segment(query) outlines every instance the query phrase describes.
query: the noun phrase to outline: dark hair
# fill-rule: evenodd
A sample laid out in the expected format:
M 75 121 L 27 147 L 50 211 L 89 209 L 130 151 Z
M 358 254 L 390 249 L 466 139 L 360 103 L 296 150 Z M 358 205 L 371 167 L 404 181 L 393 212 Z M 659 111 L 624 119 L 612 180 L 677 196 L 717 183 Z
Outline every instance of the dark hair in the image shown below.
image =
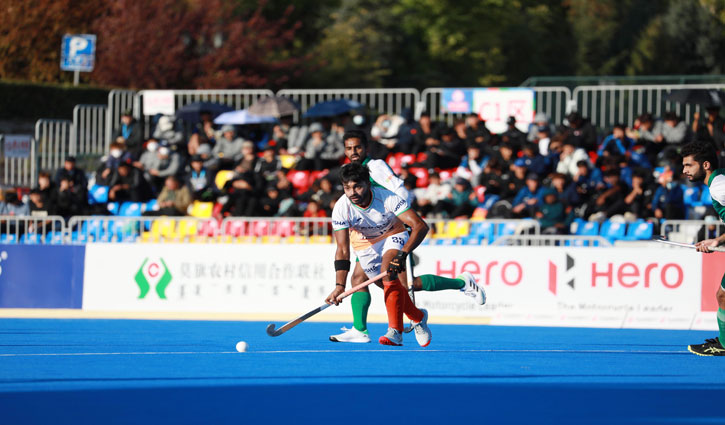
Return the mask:
M 654 122 L 654 119 L 651 113 L 645 113 L 639 116 L 640 123 L 650 123 Z
M 340 168 L 340 179 L 343 184 L 350 182 L 359 182 L 357 183 L 369 182 L 370 178 L 370 175 L 366 167 L 365 167 L 360 164 L 353 163 L 349 163 Z
M 663 115 L 663 121 L 679 121 L 679 118 L 675 112 L 669 111 Z
M 349 130 L 344 133 L 343 138 L 343 144 L 344 144 L 346 140 L 356 138 L 354 139 L 359 139 L 362 145 L 367 147 L 368 143 L 367 137 L 365 133 L 363 131 L 357 130 Z
M 712 143 L 705 141 L 694 141 L 682 147 L 680 154 L 683 158 L 692 155 L 694 160 L 701 165 L 706 161 L 710 162 L 712 169 L 717 168 L 718 162 L 717 153 Z

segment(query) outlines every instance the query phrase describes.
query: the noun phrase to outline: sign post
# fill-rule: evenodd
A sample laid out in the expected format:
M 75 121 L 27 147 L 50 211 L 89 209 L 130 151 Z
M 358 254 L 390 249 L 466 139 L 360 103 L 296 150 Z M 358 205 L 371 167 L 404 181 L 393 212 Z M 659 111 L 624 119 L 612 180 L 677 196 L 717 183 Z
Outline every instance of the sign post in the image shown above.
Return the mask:
M 96 36 L 93 34 L 79 34 L 73 35 L 67 34 L 63 37 L 61 49 L 61 70 L 68 71 L 74 71 L 74 86 L 77 86 L 79 82 L 79 72 L 90 72 L 94 69 L 95 57 Z

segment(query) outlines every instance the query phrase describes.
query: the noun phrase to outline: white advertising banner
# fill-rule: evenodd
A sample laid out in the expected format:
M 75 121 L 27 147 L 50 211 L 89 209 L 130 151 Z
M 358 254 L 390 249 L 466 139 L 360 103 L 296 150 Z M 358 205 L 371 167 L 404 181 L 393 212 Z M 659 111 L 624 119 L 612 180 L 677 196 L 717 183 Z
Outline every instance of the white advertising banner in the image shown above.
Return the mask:
M 167 115 L 174 115 L 176 111 L 175 112 L 174 92 L 171 90 L 147 90 L 143 92 L 143 111 L 144 115 L 149 115 L 149 116 L 158 114 Z
M 28 158 L 30 155 L 33 136 L 29 135 L 18 135 L 8 134 L 3 137 L 3 144 L 4 146 L 3 153 L 6 158 Z
M 488 303 L 479 307 L 459 291 L 416 292 L 416 304 L 430 311 L 431 321 L 517 325 L 567 326 L 689 329 L 701 313 L 702 253 L 669 249 L 485 247 L 453 246 L 423 246 L 415 250 L 421 261 L 415 268 L 415 275 L 430 274 L 452 277 L 468 270 L 486 287 Z M 334 245 L 89 244 L 86 249 L 83 310 L 112 311 L 241 313 L 299 315 L 319 305 L 334 286 Z M 371 316 L 386 317 L 381 290 L 373 286 Z M 350 312 L 348 302 L 337 313 Z M 713 321 L 702 325 L 706 330 L 715 326 Z
M 528 126 L 533 120 L 535 112 L 535 93 L 533 89 L 523 88 L 491 88 L 489 89 L 477 89 L 473 91 L 473 108 L 480 118 L 486 122 L 486 127 L 491 131 L 495 133 L 504 133 L 507 129 L 507 120 L 512 115 L 516 120 L 516 125 L 521 131 L 528 132 Z

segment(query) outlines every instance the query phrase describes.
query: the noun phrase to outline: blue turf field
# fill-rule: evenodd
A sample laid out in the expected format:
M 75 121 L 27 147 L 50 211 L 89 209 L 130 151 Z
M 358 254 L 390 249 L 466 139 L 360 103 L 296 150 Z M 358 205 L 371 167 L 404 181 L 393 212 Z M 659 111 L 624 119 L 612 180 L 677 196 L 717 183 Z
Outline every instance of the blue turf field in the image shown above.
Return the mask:
M 266 322 L 227 322 L 61 319 L 1 319 L 0 324 L 0 416 L 1 424 L 111 424 L 324 423 L 469 424 L 548 423 L 604 424 L 621 423 L 673 424 L 725 424 L 725 414 L 720 406 L 725 395 L 725 359 L 696 357 L 686 351 L 686 345 L 716 335 L 711 332 L 432 325 L 433 341 L 427 349 L 419 348 L 411 335 L 406 335 L 405 347 L 331 343 L 326 338 L 340 326 L 332 323 L 304 323 L 276 339 L 265 335 Z M 236 341 L 247 340 L 251 351 L 235 353 Z M 374 339 L 384 331 L 384 325 L 372 324 Z

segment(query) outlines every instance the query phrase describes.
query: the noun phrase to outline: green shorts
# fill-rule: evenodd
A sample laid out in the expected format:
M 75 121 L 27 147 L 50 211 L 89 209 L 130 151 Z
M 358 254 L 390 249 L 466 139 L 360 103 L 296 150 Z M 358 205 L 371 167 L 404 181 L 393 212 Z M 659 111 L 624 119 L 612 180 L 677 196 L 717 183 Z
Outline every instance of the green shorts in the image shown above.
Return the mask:
M 722 279 L 721 282 L 721 288 L 724 292 L 725 290 L 725 274 L 724 274 Z

